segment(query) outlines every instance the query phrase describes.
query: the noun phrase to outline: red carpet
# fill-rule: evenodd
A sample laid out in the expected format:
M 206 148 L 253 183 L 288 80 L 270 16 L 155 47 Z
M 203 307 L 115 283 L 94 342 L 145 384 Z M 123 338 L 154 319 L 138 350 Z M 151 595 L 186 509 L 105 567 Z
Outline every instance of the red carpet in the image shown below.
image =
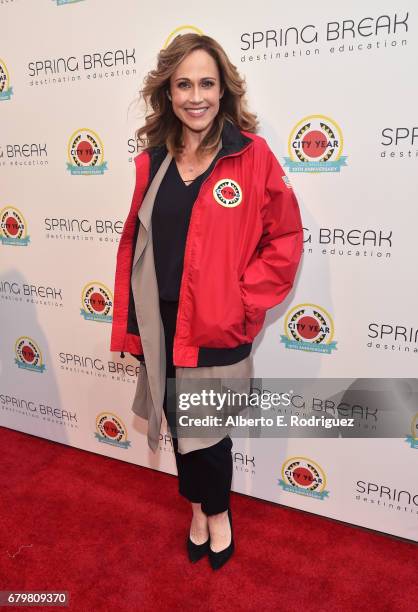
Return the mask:
M 418 549 L 415 544 L 234 493 L 231 502 L 237 553 L 219 572 L 212 572 L 207 557 L 192 566 L 185 555 L 185 541 L 191 517 L 188 502 L 178 496 L 176 477 L 0 427 L 1 469 L 1 499 L 0 590 L 68 590 L 70 598 L 71 611 L 192 610 L 207 611 L 322 611 L 369 610 L 373 612 L 415 611 L 418 606 Z

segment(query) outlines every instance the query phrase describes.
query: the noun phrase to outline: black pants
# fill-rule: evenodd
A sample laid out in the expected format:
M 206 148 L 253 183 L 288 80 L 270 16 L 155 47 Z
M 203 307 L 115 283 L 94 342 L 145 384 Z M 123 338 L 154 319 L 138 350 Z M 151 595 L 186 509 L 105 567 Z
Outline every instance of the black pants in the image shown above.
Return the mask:
M 178 439 L 172 435 L 172 440 L 177 467 L 179 483 L 179 493 L 191 502 L 201 503 L 203 512 L 210 516 L 228 510 L 233 467 L 232 462 L 232 441 L 230 437 L 226 436 L 216 444 L 206 448 L 197 450 L 184 454 L 178 453 Z M 175 378 L 175 367 L 173 363 L 173 346 L 176 324 L 178 302 L 165 301 L 160 299 L 160 311 L 165 333 L 167 371 L 166 378 Z M 164 402 L 164 411 L 167 419 L 167 381 Z

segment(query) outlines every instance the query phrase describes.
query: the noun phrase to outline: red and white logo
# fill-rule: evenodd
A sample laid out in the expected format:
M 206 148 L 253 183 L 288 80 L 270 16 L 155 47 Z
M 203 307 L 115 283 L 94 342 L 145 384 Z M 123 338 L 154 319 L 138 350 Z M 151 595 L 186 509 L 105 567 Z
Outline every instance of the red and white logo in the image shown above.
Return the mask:
M 232 208 L 237 206 L 241 203 L 242 199 L 242 190 L 239 184 L 231 179 L 226 178 L 222 179 L 216 183 L 213 189 L 213 196 L 216 202 L 221 205 L 227 208 Z

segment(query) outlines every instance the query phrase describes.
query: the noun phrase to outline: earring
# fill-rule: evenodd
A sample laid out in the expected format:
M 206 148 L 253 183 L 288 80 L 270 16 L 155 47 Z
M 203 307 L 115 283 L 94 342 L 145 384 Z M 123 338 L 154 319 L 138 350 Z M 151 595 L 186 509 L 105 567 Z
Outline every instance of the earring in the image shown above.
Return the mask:
M 171 95 L 170 94 L 168 90 L 166 90 L 166 93 L 169 100 L 172 101 Z

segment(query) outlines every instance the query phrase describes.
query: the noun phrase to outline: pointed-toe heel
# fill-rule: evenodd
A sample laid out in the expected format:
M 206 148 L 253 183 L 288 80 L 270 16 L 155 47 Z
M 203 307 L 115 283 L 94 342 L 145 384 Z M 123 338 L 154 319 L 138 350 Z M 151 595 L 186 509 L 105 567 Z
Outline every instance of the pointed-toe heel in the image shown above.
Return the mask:
M 210 540 L 209 539 L 205 542 L 201 544 L 197 545 L 198 544 L 193 543 L 189 535 L 187 542 L 187 548 L 189 560 L 193 563 L 198 561 L 204 557 L 209 551 L 209 544 Z
M 230 508 L 228 508 L 228 515 L 230 523 L 231 529 L 231 541 L 228 547 L 218 552 L 214 552 L 209 546 L 209 559 L 211 567 L 215 570 L 220 568 L 229 560 L 233 553 L 235 549 L 233 534 L 232 525 L 232 517 Z

